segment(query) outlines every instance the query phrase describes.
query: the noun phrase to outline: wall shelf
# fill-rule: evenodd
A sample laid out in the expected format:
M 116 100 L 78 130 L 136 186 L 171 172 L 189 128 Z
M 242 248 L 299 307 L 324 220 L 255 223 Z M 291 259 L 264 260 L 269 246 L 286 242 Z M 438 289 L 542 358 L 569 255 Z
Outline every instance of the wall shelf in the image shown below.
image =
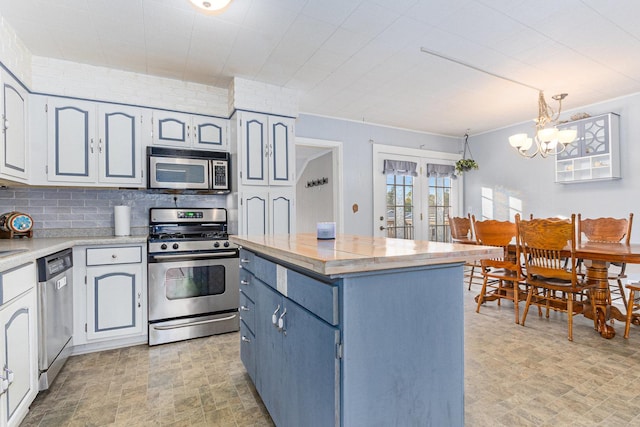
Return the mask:
M 564 183 L 589 182 L 620 179 L 619 128 L 619 115 L 611 113 L 569 122 L 558 126 L 558 130 L 569 129 L 575 129 L 577 133 L 576 140 L 567 146 L 566 150 L 559 154 L 556 159 L 556 183 Z

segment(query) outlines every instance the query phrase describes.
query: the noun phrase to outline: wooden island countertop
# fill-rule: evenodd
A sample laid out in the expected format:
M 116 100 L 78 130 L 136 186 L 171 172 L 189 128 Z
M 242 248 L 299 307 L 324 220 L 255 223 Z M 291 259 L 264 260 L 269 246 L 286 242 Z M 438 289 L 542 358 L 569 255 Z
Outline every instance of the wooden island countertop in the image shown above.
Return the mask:
M 247 236 L 230 236 L 231 241 L 249 250 L 253 250 L 326 276 L 339 276 L 345 274 L 429 265 L 469 262 L 475 260 L 502 255 L 499 248 L 475 245 L 423 241 L 341 234 L 332 240 L 319 240 L 314 233 L 301 233 L 303 234 L 265 236 L 261 235 Z

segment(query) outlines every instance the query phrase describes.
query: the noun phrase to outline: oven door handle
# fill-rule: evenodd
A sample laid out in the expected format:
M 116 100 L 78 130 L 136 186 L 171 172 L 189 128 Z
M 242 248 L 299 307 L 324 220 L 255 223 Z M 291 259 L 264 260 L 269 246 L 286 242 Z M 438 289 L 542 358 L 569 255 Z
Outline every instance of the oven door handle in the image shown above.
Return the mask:
M 200 325 L 225 321 L 233 319 L 238 315 L 233 313 L 232 315 L 221 318 L 206 320 L 190 322 L 185 323 L 181 324 L 162 326 L 153 325 L 153 328 L 157 330 L 168 330 L 199 325 Z
M 238 253 L 234 251 L 225 251 L 227 252 L 203 253 L 179 254 L 175 255 L 150 255 L 151 258 L 155 260 L 192 260 L 196 258 L 209 258 L 213 259 L 217 258 L 221 256 L 232 256 Z

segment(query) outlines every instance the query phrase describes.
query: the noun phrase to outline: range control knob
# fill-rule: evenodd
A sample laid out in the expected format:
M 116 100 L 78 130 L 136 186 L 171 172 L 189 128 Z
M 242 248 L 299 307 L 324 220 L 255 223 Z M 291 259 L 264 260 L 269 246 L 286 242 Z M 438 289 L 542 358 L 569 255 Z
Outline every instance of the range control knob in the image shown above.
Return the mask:
M 223 245 L 224 245 L 225 248 L 228 248 L 230 245 L 231 244 L 227 241 L 225 241 Z
M 179 248 L 179 244 L 178 243 L 174 243 L 172 246 L 173 249 L 176 250 Z
M 220 243 L 219 242 L 215 242 L 213 246 L 215 247 L 213 248 L 218 248 L 220 247 Z
M 167 245 L 164 243 L 163 244 L 162 243 L 160 247 L 162 250 L 166 250 L 167 249 Z

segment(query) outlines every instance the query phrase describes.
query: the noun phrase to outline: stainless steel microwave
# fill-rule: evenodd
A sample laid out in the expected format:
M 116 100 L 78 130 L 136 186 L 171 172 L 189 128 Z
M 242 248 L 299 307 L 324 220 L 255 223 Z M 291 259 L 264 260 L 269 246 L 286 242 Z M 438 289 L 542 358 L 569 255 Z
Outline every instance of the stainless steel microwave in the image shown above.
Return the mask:
M 147 147 L 148 167 L 148 189 L 194 190 L 208 190 L 218 193 L 226 193 L 230 191 L 230 155 L 226 152 L 179 149 L 160 147 Z

